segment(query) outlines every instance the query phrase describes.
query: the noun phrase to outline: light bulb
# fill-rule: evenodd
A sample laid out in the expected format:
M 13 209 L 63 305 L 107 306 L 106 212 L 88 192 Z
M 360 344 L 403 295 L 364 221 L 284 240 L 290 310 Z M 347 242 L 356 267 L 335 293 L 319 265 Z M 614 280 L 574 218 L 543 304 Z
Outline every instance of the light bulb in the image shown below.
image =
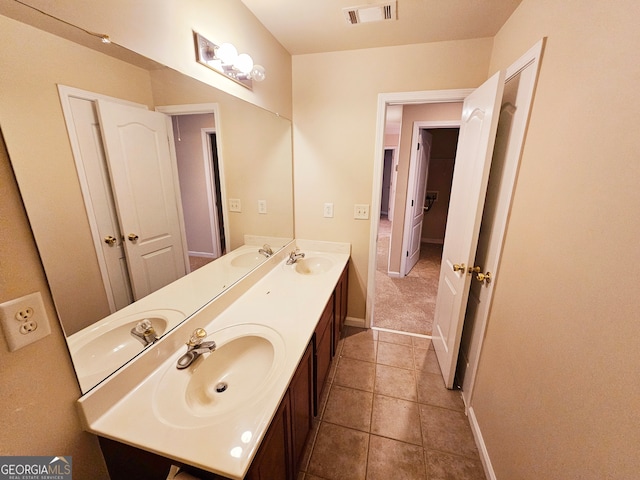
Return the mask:
M 254 65 L 251 57 L 247 54 L 242 54 L 238 55 L 233 65 L 237 69 L 241 72 L 248 75 L 252 70 Z
M 229 43 L 223 43 L 217 50 L 216 55 L 221 61 L 225 65 L 233 65 L 238 57 L 237 49 L 233 45 Z
M 250 74 L 250 76 L 254 81 L 259 82 L 263 81 L 266 77 L 266 72 L 264 67 L 260 65 L 254 65 L 254 66 Z

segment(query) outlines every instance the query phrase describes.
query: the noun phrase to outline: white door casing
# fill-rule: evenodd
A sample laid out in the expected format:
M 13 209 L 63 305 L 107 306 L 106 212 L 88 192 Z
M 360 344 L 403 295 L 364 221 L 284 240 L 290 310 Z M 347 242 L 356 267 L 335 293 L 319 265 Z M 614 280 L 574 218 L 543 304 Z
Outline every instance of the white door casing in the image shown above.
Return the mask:
M 424 201 L 426 189 L 432 142 L 432 135 L 428 132 L 419 128 L 418 124 L 414 121 L 412 144 L 412 151 L 408 181 L 405 217 L 404 223 L 403 246 L 401 264 L 401 276 L 407 276 L 419 259 L 424 215 Z
M 213 258 L 219 258 L 222 254 L 219 225 L 220 221 L 218 213 L 217 204 L 221 200 L 217 197 L 215 183 L 215 177 L 213 169 L 213 148 L 211 136 L 216 134 L 216 128 L 210 129 L 202 129 L 201 133 L 206 187 L 207 191 L 207 204 L 209 212 L 211 237 L 212 241 L 212 250 Z
M 169 147 L 169 138 L 166 115 L 98 100 L 97 106 L 118 216 L 122 230 L 134 299 L 139 299 L 183 276 L 187 271 L 179 211 L 179 199 Z
M 452 388 L 459 349 L 465 310 L 471 278 L 466 269 L 474 261 L 498 120 L 505 76 L 504 71 L 499 71 L 466 98 L 463 104 L 463 112 L 455 163 L 437 298 L 433 325 L 432 340 L 447 389 Z

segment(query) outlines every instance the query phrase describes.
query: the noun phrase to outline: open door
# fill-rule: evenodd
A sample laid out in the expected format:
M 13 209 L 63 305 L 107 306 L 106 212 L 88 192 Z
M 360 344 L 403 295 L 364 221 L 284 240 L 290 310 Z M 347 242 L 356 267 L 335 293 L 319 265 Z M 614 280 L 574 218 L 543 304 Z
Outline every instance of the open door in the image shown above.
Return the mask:
M 416 139 L 416 144 L 412 157 L 408 182 L 409 184 L 405 218 L 405 231 L 403 241 L 403 266 L 401 270 L 401 275 L 408 275 L 419 259 L 424 215 L 424 206 L 428 172 L 430 160 L 432 141 L 432 135 L 425 130 L 414 127 L 414 135 Z
M 504 84 L 504 72 L 499 71 L 465 99 L 454 171 L 436 305 L 432 340 L 447 389 L 453 387 L 455 372 L 471 278 L 468 269 L 475 257 L 497 127 Z
M 185 275 L 186 267 L 179 213 L 179 197 L 169 150 L 167 124 L 165 114 L 98 100 L 97 107 L 121 230 L 124 237 L 124 244 L 131 283 L 135 301 Z

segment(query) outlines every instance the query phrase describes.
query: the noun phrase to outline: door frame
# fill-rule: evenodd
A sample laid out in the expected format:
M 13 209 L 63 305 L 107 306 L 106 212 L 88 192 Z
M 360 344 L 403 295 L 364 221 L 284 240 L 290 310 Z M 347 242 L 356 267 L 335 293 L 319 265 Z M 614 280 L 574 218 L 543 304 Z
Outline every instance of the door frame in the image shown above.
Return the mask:
M 205 128 L 201 129 L 201 136 L 203 152 L 204 170 L 205 171 L 207 195 L 207 204 L 209 213 L 209 217 L 213 219 L 211 226 L 211 231 L 213 254 L 213 258 L 219 258 L 222 254 L 221 241 L 220 237 L 218 212 L 216 206 L 218 202 L 222 202 L 222 198 L 218 199 L 215 186 L 215 177 L 213 167 L 212 143 L 211 136 L 212 134 L 216 136 L 216 146 L 217 144 L 217 129 L 215 128 Z M 221 192 L 222 190 L 222 182 L 221 184 Z
M 384 149 L 384 134 L 387 105 L 399 104 L 459 103 L 463 101 L 475 89 L 452 89 L 450 90 L 440 90 L 405 92 L 379 93 L 377 103 L 376 134 L 374 154 L 373 183 L 371 206 L 371 214 L 368 269 L 366 302 L 364 326 L 370 329 L 373 317 L 375 294 L 375 282 L 377 247 L 377 237 L 379 225 L 383 167 Z M 444 121 L 438 123 L 443 125 Z
M 220 121 L 219 107 L 217 103 L 200 103 L 198 104 L 183 104 L 158 106 L 154 109 L 167 115 L 169 124 L 171 121 L 171 117 L 175 116 L 197 114 L 213 114 L 215 125 L 214 129 L 216 134 L 218 149 L 218 164 L 221 187 L 221 200 L 223 208 L 223 225 L 225 238 L 230 238 L 228 217 L 228 213 L 226 209 L 227 201 L 225 183 L 223 155 L 219 146 L 222 144 L 222 129 Z M 170 128 L 171 141 L 170 146 L 171 153 L 177 171 L 177 162 L 175 148 L 175 140 L 173 137 L 173 128 Z M 208 201 L 208 206 L 210 215 L 216 215 L 211 218 L 217 218 L 217 212 L 211 212 L 212 205 L 212 201 Z M 207 182 L 207 188 L 209 188 L 209 179 Z M 184 253 L 188 256 L 187 248 Z M 213 187 L 213 192 L 215 192 L 215 187 Z M 209 177 L 212 181 L 213 176 Z M 220 238 L 217 234 L 216 238 Z
M 442 128 L 460 128 L 462 121 L 454 120 L 447 121 L 417 121 L 413 122 L 410 163 L 408 177 L 407 194 L 415 187 L 415 183 L 419 180 L 417 177 L 417 172 L 418 152 L 417 148 L 419 136 L 422 130 Z M 399 277 L 402 278 L 408 274 L 407 267 L 407 257 L 405 253 L 408 250 L 411 236 L 411 229 L 406 227 L 411 221 L 411 207 L 408 201 L 409 195 L 406 196 L 405 211 L 403 223 L 403 240 L 402 245 Z M 427 178 L 426 182 L 428 182 L 429 166 L 427 167 Z

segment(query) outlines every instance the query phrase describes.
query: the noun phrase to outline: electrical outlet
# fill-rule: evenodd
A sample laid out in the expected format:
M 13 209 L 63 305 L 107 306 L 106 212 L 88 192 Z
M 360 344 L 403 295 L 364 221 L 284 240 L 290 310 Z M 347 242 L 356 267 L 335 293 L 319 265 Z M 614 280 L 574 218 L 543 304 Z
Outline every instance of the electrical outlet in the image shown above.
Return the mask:
M 229 211 L 232 212 L 241 212 L 241 200 L 239 199 L 229 199 Z
M 354 218 L 357 219 L 361 219 L 365 220 L 369 218 L 369 205 L 367 204 L 355 204 L 354 207 Z
M 14 351 L 38 340 L 50 334 L 51 333 L 49 321 L 45 311 L 44 304 L 39 291 L 31 294 L 0 304 L 0 318 L 7 343 L 10 351 Z
M 258 200 L 258 213 L 261 214 L 266 214 L 267 212 L 267 204 L 266 200 Z
M 333 218 L 334 216 L 334 207 L 333 203 L 325 203 L 323 209 L 323 216 L 326 218 Z

